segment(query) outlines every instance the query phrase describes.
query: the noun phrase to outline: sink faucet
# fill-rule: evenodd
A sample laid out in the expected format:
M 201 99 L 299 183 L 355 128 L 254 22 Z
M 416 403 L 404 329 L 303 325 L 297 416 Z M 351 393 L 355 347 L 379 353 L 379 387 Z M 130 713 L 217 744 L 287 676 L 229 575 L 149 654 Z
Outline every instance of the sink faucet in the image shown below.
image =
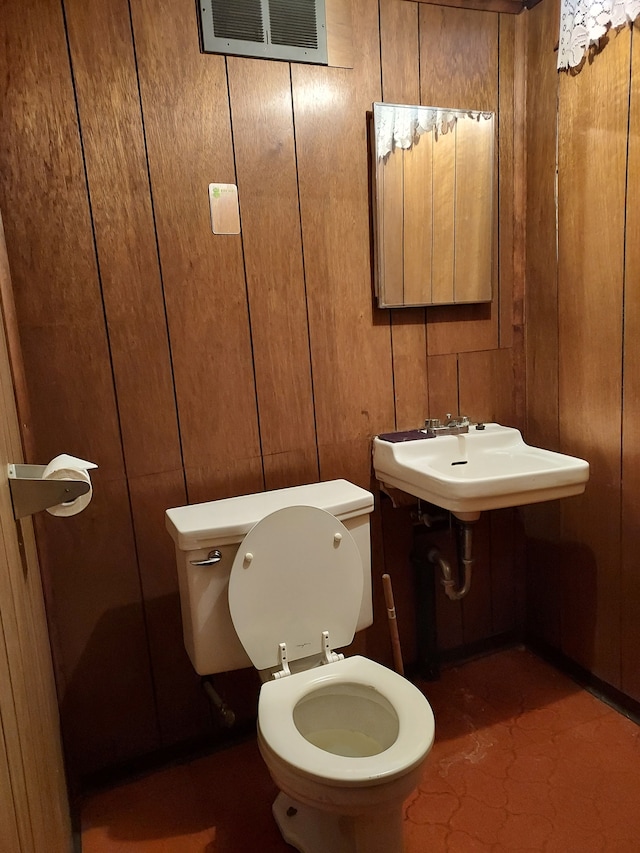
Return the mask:
M 428 435 L 434 436 L 443 435 L 456 435 L 469 432 L 470 420 L 467 416 L 459 415 L 454 417 L 449 413 L 446 414 L 444 423 L 439 419 L 426 419 L 425 422 L 424 432 Z

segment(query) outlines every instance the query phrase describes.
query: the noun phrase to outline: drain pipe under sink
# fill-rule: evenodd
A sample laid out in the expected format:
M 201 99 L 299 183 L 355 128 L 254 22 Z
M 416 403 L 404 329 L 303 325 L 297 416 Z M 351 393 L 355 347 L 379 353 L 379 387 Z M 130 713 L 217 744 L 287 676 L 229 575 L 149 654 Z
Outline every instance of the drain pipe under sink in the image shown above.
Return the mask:
M 459 562 L 462 572 L 462 585 L 457 588 L 450 564 L 442 555 L 438 547 L 433 547 L 427 555 L 430 562 L 439 567 L 442 574 L 441 582 L 449 599 L 455 601 L 465 597 L 470 590 L 471 584 L 473 559 L 472 554 L 472 522 L 458 520 L 461 527 L 458 551 L 459 555 Z

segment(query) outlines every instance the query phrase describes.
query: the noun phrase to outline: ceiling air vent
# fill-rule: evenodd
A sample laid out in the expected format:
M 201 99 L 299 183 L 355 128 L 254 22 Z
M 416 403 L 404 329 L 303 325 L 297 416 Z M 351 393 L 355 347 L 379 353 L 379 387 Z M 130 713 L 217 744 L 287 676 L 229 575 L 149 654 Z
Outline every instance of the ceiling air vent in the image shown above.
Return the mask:
M 326 27 L 325 20 L 325 0 L 199 0 L 201 45 L 203 52 L 231 54 L 318 64 L 327 64 Z

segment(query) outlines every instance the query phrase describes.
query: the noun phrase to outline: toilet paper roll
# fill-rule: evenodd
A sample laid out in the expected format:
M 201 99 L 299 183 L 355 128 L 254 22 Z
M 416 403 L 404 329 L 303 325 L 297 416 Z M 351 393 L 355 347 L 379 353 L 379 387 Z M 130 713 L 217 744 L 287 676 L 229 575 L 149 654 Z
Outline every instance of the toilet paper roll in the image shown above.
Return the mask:
M 71 480 L 83 480 L 89 484 L 89 491 L 74 500 L 62 503 L 48 508 L 47 512 L 54 516 L 65 517 L 76 515 L 84 510 L 91 500 L 93 491 L 91 481 L 88 470 L 99 467 L 94 463 L 65 454 L 61 454 L 53 459 L 46 467 L 42 475 L 42 479 Z

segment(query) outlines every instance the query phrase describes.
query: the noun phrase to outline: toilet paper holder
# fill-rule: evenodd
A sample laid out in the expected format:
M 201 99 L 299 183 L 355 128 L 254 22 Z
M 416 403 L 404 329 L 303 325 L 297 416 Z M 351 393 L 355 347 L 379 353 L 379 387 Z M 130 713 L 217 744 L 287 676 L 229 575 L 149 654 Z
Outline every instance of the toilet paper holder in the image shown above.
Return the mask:
M 41 465 L 17 464 L 10 463 L 8 467 L 8 479 L 13 506 L 14 516 L 16 520 L 59 504 L 73 501 L 90 490 L 90 484 L 83 480 L 69 480 L 41 479 L 47 466 Z

